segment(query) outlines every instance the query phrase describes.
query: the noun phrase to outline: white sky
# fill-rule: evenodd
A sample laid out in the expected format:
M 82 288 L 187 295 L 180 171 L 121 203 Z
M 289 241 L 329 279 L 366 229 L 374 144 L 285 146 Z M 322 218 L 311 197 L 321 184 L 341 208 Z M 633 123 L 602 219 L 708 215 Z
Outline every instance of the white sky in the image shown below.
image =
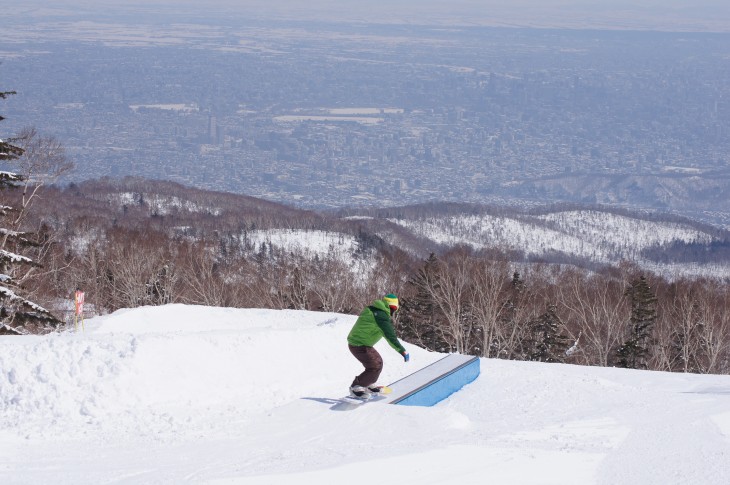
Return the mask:
M 25 0 L 22 6 L 8 4 L 9 16 L 26 10 L 64 11 L 73 15 L 88 10 L 107 14 L 117 9 L 128 13 L 137 9 L 146 13 L 170 7 L 173 13 L 199 13 L 202 19 L 207 14 L 229 12 L 253 17 L 295 20 L 340 20 L 361 22 L 422 24 L 489 25 L 531 27 L 556 27 L 583 28 L 718 31 L 730 32 L 730 3 L 726 0 L 457 0 L 446 2 L 439 0 L 315 0 L 188 0 L 158 0 L 153 3 L 143 0 Z M 0 0 L 0 6 L 8 0 Z

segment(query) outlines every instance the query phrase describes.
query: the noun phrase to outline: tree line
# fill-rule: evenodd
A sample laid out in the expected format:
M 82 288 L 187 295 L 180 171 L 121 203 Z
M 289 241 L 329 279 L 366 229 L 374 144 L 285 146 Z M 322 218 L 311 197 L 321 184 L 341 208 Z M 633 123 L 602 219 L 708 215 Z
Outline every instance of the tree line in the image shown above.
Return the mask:
M 402 312 L 398 318 L 405 338 L 433 350 L 467 353 L 486 357 L 671 371 L 706 373 L 728 373 L 730 369 L 730 299 L 727 281 L 700 278 L 669 281 L 627 263 L 598 272 L 549 264 L 518 265 L 491 255 L 476 254 L 467 248 L 455 248 L 439 256 L 431 255 L 408 280 Z

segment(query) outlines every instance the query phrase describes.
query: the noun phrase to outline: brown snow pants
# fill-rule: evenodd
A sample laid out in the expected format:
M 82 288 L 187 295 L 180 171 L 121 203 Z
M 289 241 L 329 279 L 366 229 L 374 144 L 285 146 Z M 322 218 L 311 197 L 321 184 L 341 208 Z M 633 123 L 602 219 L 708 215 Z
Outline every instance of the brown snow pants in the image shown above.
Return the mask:
M 376 382 L 383 368 L 383 361 L 381 355 L 373 347 L 363 346 L 356 346 L 348 345 L 350 351 L 358 361 L 362 363 L 365 368 L 365 370 L 353 380 L 352 385 L 357 385 L 366 387 Z

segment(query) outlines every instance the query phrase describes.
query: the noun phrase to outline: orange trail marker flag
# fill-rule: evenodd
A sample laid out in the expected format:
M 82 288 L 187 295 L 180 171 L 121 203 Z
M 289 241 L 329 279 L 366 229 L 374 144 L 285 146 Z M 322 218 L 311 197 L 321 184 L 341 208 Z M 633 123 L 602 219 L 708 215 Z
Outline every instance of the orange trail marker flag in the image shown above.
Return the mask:
M 78 329 L 78 321 L 79 315 L 81 318 L 82 330 L 84 330 L 83 312 L 84 298 L 84 292 L 77 290 L 75 293 L 75 326 L 76 332 Z

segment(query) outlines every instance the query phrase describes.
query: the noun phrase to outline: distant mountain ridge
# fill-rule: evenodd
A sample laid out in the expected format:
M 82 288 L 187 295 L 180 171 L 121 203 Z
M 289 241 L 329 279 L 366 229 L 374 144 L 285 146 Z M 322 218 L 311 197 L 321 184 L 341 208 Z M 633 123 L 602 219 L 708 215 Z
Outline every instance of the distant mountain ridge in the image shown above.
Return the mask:
M 619 210 L 592 205 L 548 206 L 529 210 L 473 204 L 432 203 L 401 207 L 369 209 L 357 208 L 328 212 L 305 210 L 248 196 L 197 189 L 171 182 L 128 177 L 121 179 L 106 179 L 84 182 L 45 198 L 49 204 L 43 212 L 60 211 L 67 215 L 87 212 L 103 224 L 133 225 L 145 220 L 163 228 L 171 234 L 185 234 L 190 237 L 207 233 L 245 233 L 249 245 L 265 243 L 285 249 L 287 245 L 307 244 L 301 233 L 319 233 L 308 240 L 318 240 L 320 245 L 340 239 L 342 250 L 354 257 L 357 251 L 393 247 L 421 259 L 459 245 L 468 246 L 475 250 L 498 249 L 509 253 L 517 261 L 572 264 L 589 268 L 612 266 L 627 261 L 666 276 L 674 277 L 683 275 L 725 277 L 730 273 L 730 231 L 704 223 L 661 212 Z
M 527 210 L 458 204 L 412 206 L 407 208 L 364 211 L 357 217 L 369 214 L 373 221 L 387 222 L 407 231 L 411 239 L 416 239 L 419 243 L 411 245 L 414 252 L 436 251 L 457 245 L 465 245 L 477 250 L 497 248 L 517 254 L 519 258 L 528 261 L 562 262 L 587 267 L 611 266 L 628 261 L 666 276 L 689 275 L 727 277 L 730 260 L 725 252 L 730 245 L 730 231 L 690 219 L 659 212 L 618 210 L 597 206 L 556 206 Z M 387 241 L 404 248 L 407 240 L 399 231 L 390 231 L 388 227 L 381 227 L 375 231 Z
M 532 179 L 526 179 L 496 190 L 497 195 L 515 198 L 574 201 L 590 204 L 604 204 L 625 207 L 651 207 L 657 210 L 685 215 L 694 219 L 707 221 L 730 228 L 727 203 L 730 198 L 730 175 L 725 171 L 704 172 L 700 171 L 681 171 L 678 167 L 676 172 L 669 170 L 665 173 L 634 175 L 621 174 L 609 175 L 598 173 L 568 173 L 561 175 Z

